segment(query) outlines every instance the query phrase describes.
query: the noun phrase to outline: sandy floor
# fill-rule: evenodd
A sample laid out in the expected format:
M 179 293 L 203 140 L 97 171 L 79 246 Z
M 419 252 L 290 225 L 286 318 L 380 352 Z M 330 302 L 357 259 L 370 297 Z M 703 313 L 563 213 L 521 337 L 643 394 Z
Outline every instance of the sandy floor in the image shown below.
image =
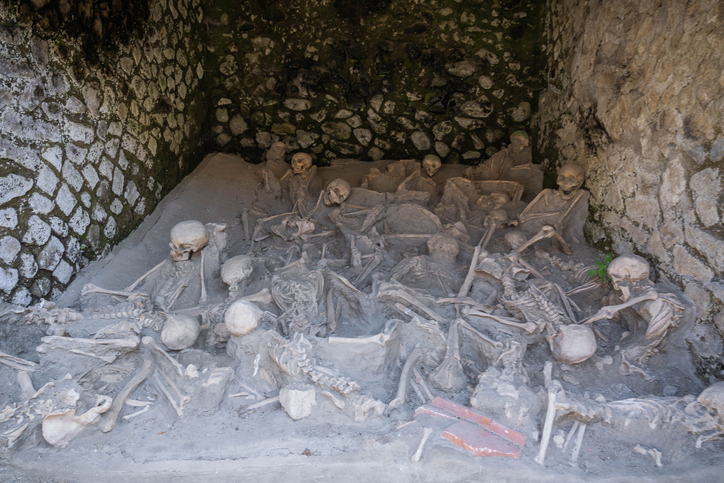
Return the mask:
M 132 397 L 156 402 L 150 411 L 130 421 L 120 421 L 114 430 L 106 435 L 95 429 L 85 431 L 62 450 L 47 445 L 37 430 L 12 450 L 0 452 L 0 480 L 56 482 L 149 481 L 393 481 L 397 482 L 480 481 L 600 482 L 647 481 L 723 481 L 724 469 L 721 465 L 722 443 L 705 443 L 701 449 L 694 449 L 695 436 L 661 433 L 657 438 L 622 435 L 598 423 L 588 427 L 577 466 L 569 465 L 570 454 L 551 444 L 545 468 L 532 461 L 539 449 L 534 433 L 530 435 L 519 460 L 499 457 L 474 457 L 450 444 L 434 431 L 419 462 L 409 461 L 422 437 L 422 425 L 414 420 L 413 410 L 420 402 L 415 400 L 388 416 L 356 423 L 321 396 L 312 416 L 293 422 L 277 403 L 250 411 L 246 399 L 225 397 L 214 414 L 194 414 L 178 418 L 150 385 L 142 385 Z M 248 250 L 241 223 L 242 212 L 254 203 L 257 167 L 227 154 L 210 156 L 162 202 L 141 226 L 109 256 L 85 268 L 58 302 L 60 306 L 76 306 L 81 288 L 87 283 L 114 289 L 125 287 L 168 255 L 168 233 L 173 225 L 187 219 L 228 224 L 228 255 L 233 256 Z M 656 379 L 649 382 L 638 376 L 624 376 L 591 360 L 572 370 L 556 365 L 553 378 L 561 378 L 564 389 L 579 394 L 601 394 L 608 400 L 649 395 L 660 396 L 667 386 L 674 386 L 677 396 L 700 393 L 704 386 L 694 375 L 690 362 L 671 368 L 672 353 L 653 357 L 647 366 Z M 546 403 L 541 372 L 544 361 L 551 358 L 546 344 L 529 348 L 526 360 L 533 390 Z M 325 183 L 342 175 L 355 185 L 371 164 L 351 162 L 321 170 Z M 0 365 L 0 388 L 9 394 L 16 390 L 14 370 Z M 663 467 L 657 467 L 651 457 L 634 451 L 636 444 L 661 450 Z M 602 257 L 592 249 L 585 249 L 573 255 L 588 264 Z M 14 345 L 17 351 L 37 344 L 42 333 L 35 328 L 24 343 Z M 622 333 L 618 326 L 602 324 L 599 330 L 613 339 Z M 460 166 L 445 166 L 438 177 L 459 176 Z M 683 337 L 672 337 L 670 351 L 685 351 Z M 222 350 L 215 353 L 220 365 L 235 363 Z M 467 404 L 471 392 L 445 396 Z M 22 337 L 10 328 L 4 328 L 6 342 Z M 392 399 L 394 383 L 376 390 Z M 605 295 L 604 289 L 577 300 L 584 302 Z M 471 255 L 460 253 L 460 264 L 467 268 Z M 612 344 L 601 344 L 601 355 L 614 349 Z M 401 367 L 398 361 L 390 380 L 396 381 Z M 495 238 L 491 248 L 503 250 L 501 239 Z M 572 422 L 562 422 L 560 428 L 567 432 Z M 226 395 L 239 390 L 233 381 Z M 541 429 L 544 410 L 536 419 Z

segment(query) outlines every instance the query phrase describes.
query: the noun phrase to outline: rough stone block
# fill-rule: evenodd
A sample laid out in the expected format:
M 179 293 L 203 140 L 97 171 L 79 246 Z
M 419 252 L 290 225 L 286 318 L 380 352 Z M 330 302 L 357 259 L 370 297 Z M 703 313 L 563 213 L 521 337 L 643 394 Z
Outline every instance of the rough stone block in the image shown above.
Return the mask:
M 17 211 L 13 208 L 0 209 L 0 227 L 14 229 L 18 224 Z
M 69 227 L 75 232 L 80 235 L 84 234 L 87 228 L 90 223 L 90 218 L 87 212 L 79 207 L 78 207 L 71 218 L 68 223 Z
M 724 240 L 719 239 L 700 229 L 690 225 L 685 225 L 686 242 L 691 246 L 706 256 L 707 260 L 712 267 L 721 272 L 724 272 Z
M 69 215 L 78 202 L 68 187 L 68 185 L 64 183 L 58 191 L 56 198 L 56 203 L 58 207 L 66 216 Z
M 125 182 L 125 178 L 121 170 L 117 166 L 114 171 L 112 186 L 112 191 L 118 196 L 122 195 Z
M 9 268 L 0 267 L 0 289 L 8 294 L 14 289 L 18 282 L 18 270 Z
M 282 407 L 289 416 L 294 420 L 298 420 L 310 415 L 314 406 L 316 405 L 316 391 L 314 387 L 310 385 L 288 385 L 281 389 L 279 393 L 279 400 Z
M 66 161 L 63 166 L 62 175 L 65 182 L 76 192 L 80 190 L 83 184 L 83 179 L 81 175 L 70 162 Z
M 21 266 L 19 270 L 20 276 L 25 278 L 32 279 L 36 275 L 38 270 L 38 266 L 33 255 L 29 253 L 23 253 L 20 255 L 21 261 Z
M 705 264 L 693 256 L 681 245 L 675 246 L 673 251 L 674 255 L 674 269 L 677 274 L 686 277 L 692 277 L 705 284 L 711 281 L 714 274 Z
M 40 169 L 36 182 L 36 186 L 42 190 L 46 193 L 51 196 L 54 194 L 59 181 L 59 179 L 51 168 L 44 166 Z
M 55 204 L 53 201 L 43 196 L 38 193 L 33 193 L 29 199 L 30 206 L 34 213 L 43 214 L 48 214 L 54 208 Z
M 53 272 L 53 276 L 62 284 L 67 284 L 73 274 L 73 267 L 64 260 L 61 261 Z
M 37 260 L 38 267 L 41 269 L 50 270 L 54 270 L 60 261 L 65 250 L 65 248 L 61 241 L 56 236 L 51 236 L 50 241 L 45 246 L 38 255 Z

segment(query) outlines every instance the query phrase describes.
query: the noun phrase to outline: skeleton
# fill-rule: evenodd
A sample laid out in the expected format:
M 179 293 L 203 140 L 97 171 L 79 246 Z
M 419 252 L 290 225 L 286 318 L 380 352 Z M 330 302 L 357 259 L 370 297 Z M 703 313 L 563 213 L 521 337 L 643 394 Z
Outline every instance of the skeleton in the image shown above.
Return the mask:
M 89 284 L 82 289 L 81 296 L 98 293 L 132 298 L 139 294 L 150 294 L 154 307 L 166 312 L 172 309 L 177 303 L 186 307 L 205 302 L 208 298 L 206 280 L 218 274 L 220 260 L 226 247 L 226 225 L 212 223 L 205 225 L 197 221 L 186 221 L 177 224 L 171 229 L 170 257 L 147 272 L 123 291 L 106 290 Z M 138 286 L 141 290 L 135 291 Z M 191 299 L 194 295 L 199 297 Z
M 618 312 L 627 308 L 633 309 L 645 322 L 647 326 L 643 336 L 639 333 L 630 338 L 622 352 L 626 358 L 630 360 L 642 361 L 662 342 L 670 328 L 676 327 L 681 319 L 684 307 L 674 294 L 662 293 L 658 292 L 649 278 L 650 268 L 647 260 L 635 255 L 619 256 L 611 262 L 607 268 L 607 272 L 612 282 L 614 289 L 620 293 L 621 304 L 602 307 L 598 313 L 581 322 L 589 324 L 599 320 L 610 319 Z
M 371 168 L 369 173 L 363 176 L 360 186 L 361 188 L 375 191 L 381 193 L 395 193 L 403 182 L 409 177 L 420 170 L 420 165 L 416 160 L 409 159 L 397 161 L 388 165 L 382 170 L 375 168 Z
M 411 287 L 428 289 L 433 293 L 447 295 L 451 293 L 452 289 L 460 284 L 460 278 L 455 269 L 455 259 L 458 253 L 458 244 L 455 239 L 448 235 L 438 234 L 429 238 L 427 242 L 429 256 L 419 256 L 406 258 L 394 267 L 390 273 L 390 282 L 398 282 Z
M 298 152 L 293 155 L 291 162 L 292 168 L 286 172 L 280 180 L 282 187 L 287 193 L 292 204 L 298 208 L 303 217 L 307 216 L 307 208 L 306 203 L 309 198 L 317 199 L 318 194 L 321 190 L 321 182 L 317 174 L 317 170 L 316 166 L 312 166 L 312 158 L 310 154 Z
M 512 133 L 510 138 L 511 142 L 507 147 L 500 151 L 484 162 L 475 167 L 468 168 L 465 172 L 465 177 L 472 180 L 498 180 L 505 179 L 510 169 L 514 166 L 529 164 L 532 162 L 530 143 L 528 135 L 523 131 L 516 131 Z
M 417 168 L 398 185 L 396 191 L 397 195 L 413 192 L 428 193 L 430 200 L 437 200 L 438 187 L 436 182 L 432 178 L 441 169 L 441 161 L 435 154 L 428 154 L 423 158 L 422 165 L 422 169 Z
M 546 189 L 542 191 L 525 209 L 518 217 L 520 224 L 520 230 L 527 236 L 531 238 L 521 246 L 517 247 L 517 251 L 521 252 L 529 246 L 544 238 L 556 238 L 561 244 L 565 253 L 570 254 L 568 243 L 579 243 L 583 241 L 583 225 L 587 216 L 589 193 L 581 188 L 585 180 L 585 170 L 577 164 L 566 164 L 561 167 L 557 180 L 559 190 Z
M 480 225 L 481 221 L 475 221 L 481 219 L 492 210 L 500 209 L 510 201 L 519 201 L 524 191 L 524 186 L 517 182 L 501 180 L 473 181 L 465 178 L 457 177 L 447 179 L 444 186 L 442 198 L 434 210 L 435 214 L 451 222 L 460 221 L 467 225 Z
M 284 334 L 304 333 L 308 334 L 320 330 L 325 322 L 319 315 L 319 304 L 324 291 L 324 278 L 321 271 L 310 271 L 302 265 L 295 264 L 272 278 L 271 285 L 272 298 L 283 312 L 277 319 Z

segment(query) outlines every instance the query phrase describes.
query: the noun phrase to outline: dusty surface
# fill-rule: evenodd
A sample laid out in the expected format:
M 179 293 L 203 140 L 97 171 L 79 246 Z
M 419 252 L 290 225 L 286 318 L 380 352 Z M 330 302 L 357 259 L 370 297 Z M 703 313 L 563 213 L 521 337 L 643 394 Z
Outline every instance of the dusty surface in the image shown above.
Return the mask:
M 153 384 L 143 383 L 133 394 L 133 399 L 154 402 L 149 411 L 129 421 L 120 420 L 112 432 L 105 434 L 96 429 L 85 430 L 64 449 L 53 448 L 44 441 L 38 428 L 1 456 L 0 478 L 4 481 L 195 481 L 201 479 L 267 481 L 285 480 L 392 481 L 409 482 L 444 481 L 719 481 L 722 443 L 710 442 L 695 450 L 695 436 L 665 429 L 618 432 L 597 422 L 587 427 L 577 467 L 569 465 L 570 454 L 550 444 L 545 468 L 534 462 L 545 414 L 546 396 L 542 372 L 544 362 L 552 359 L 546 342 L 530 343 L 524 359 L 530 391 L 540 410 L 531 414 L 529 427 L 517 427 L 504 420 L 505 412 L 491 400 L 489 410 L 478 410 L 523 433 L 528 439 L 518 461 L 500 457 L 473 457 L 445 441 L 436 427 L 419 462 L 410 462 L 423 434 L 422 424 L 414 420 L 414 409 L 422 403 L 410 389 L 406 405 L 384 416 L 356 422 L 320 394 L 311 416 L 293 422 L 276 402 L 258 409 L 247 409 L 257 398 L 229 396 L 243 391 L 253 369 L 247 359 L 236 360 L 221 347 L 206 346 L 202 336 L 195 347 L 212 355 L 213 365 L 233 367 L 237 377 L 227 388 L 219 408 L 210 414 L 194 412 L 178 418 Z M 80 290 L 85 283 L 121 290 L 168 255 L 168 233 L 173 225 L 187 219 L 228 224 L 228 257 L 248 252 L 250 246 L 243 233 L 242 214 L 255 201 L 259 167 L 226 155 L 211 156 L 159 205 L 158 209 L 131 236 L 108 257 L 89 266 L 58 302 L 62 306 L 77 306 Z M 686 346 L 684 328 L 669 335 L 661 353 L 649 359 L 645 369 L 654 378 L 650 382 L 638 375 L 623 376 L 605 356 L 614 355 L 623 330 L 618 321 L 597 322 L 599 345 L 595 357 L 575 367 L 554 363 L 553 376 L 570 394 L 602 395 L 607 401 L 648 396 L 699 394 L 706 385 L 696 377 Z M 0 350 L 38 362 L 33 350 L 44 333 L 39 327 L 15 324 L 4 324 Z M 461 333 L 463 366 L 469 388 L 454 394 L 433 391 L 439 395 L 468 406 L 478 375 L 486 369 L 470 338 Z M 362 389 L 386 403 L 393 399 L 404 358 L 398 358 L 390 372 Z M 354 187 L 371 164 L 350 162 L 319 170 L 325 184 L 338 177 L 345 177 Z M 133 373 L 141 358 L 135 353 L 116 363 L 118 378 L 107 379 L 106 392 L 115 392 Z M 340 331 L 348 337 L 378 333 L 386 319 L 381 315 L 363 326 L 343 319 Z M 600 286 L 595 290 L 572 297 L 583 308 L 581 318 L 596 312 L 608 290 Z M 18 399 L 15 371 L 0 364 L 0 386 L 4 404 Z M 526 259 L 550 278 L 566 282 L 566 273 L 550 268 L 531 250 Z M 590 265 L 603 257 L 589 248 L 577 245 L 570 260 Z M 381 271 L 389 270 L 388 264 L 425 251 L 416 246 L 400 245 L 400 250 L 379 266 Z M 403 347 L 416 334 L 408 317 L 399 314 Z M 634 451 L 636 444 L 662 452 L 662 467 L 657 467 L 651 457 Z M 274 250 L 272 237 L 255 248 L 262 262 Z M 436 181 L 461 174 L 460 167 L 444 165 Z M 462 250 L 456 260 L 463 278 L 472 255 Z M 487 249 L 492 253 L 508 250 L 499 232 Z M 174 355 L 185 364 L 200 353 L 194 351 Z M 562 418 L 552 432 L 568 431 L 572 423 Z M 456 314 L 450 306 L 437 310 L 448 321 Z M 419 364 L 423 376 L 429 374 L 436 366 Z M 225 297 L 211 289 L 210 302 Z M 556 248 L 548 248 L 548 253 L 565 258 Z M 35 387 L 46 383 L 34 375 Z M 126 406 L 121 416 L 137 410 Z M 362 291 L 372 290 L 367 280 Z M 276 394 L 259 390 L 267 398 Z M 447 323 L 440 327 L 447 334 Z

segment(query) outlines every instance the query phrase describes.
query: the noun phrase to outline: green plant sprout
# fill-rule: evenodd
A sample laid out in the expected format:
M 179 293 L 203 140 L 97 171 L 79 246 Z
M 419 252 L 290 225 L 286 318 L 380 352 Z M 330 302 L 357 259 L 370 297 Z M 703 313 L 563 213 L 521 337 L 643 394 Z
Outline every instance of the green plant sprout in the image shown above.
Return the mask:
M 608 276 L 607 272 L 607 268 L 613 260 L 613 257 L 611 253 L 607 253 L 604 257 L 603 261 L 596 261 L 597 268 L 590 269 L 587 273 L 589 277 L 598 277 L 604 285 L 611 287 L 611 282 Z

